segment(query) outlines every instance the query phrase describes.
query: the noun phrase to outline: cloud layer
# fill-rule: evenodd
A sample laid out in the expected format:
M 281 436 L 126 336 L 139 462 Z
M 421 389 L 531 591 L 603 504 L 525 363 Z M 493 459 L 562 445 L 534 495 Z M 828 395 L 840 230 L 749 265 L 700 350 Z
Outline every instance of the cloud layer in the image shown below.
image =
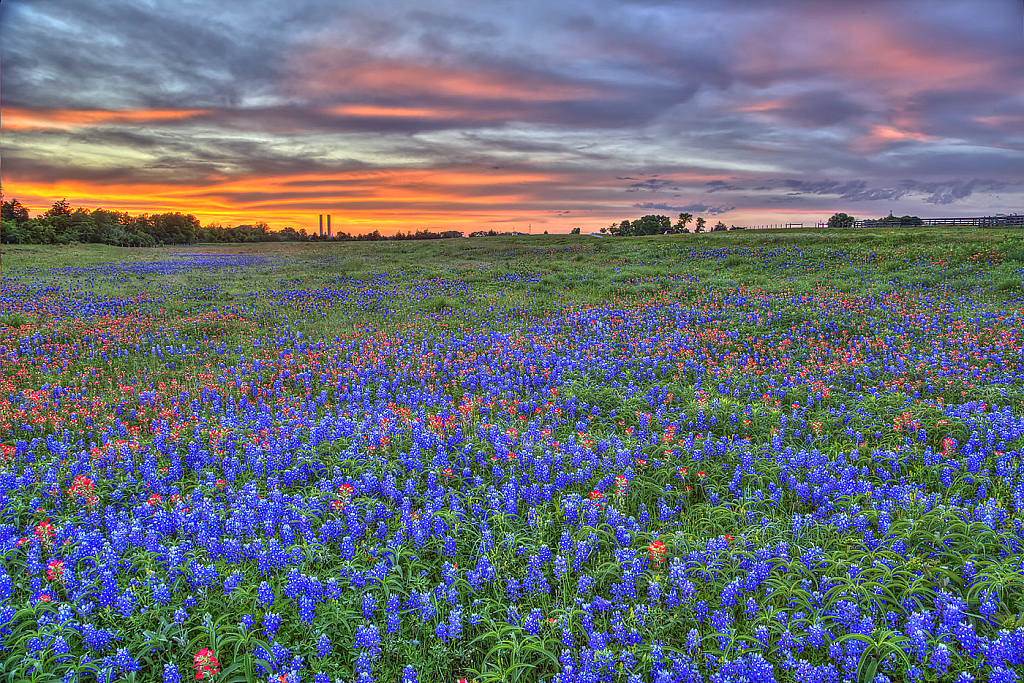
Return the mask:
M 557 3 L 523 0 L 497 15 L 486 3 L 430 0 L 216 4 L 166 2 L 15 0 L 0 5 L 4 193 L 39 211 L 62 196 L 77 204 L 134 210 L 183 210 L 226 223 L 266 220 L 275 227 L 311 225 L 327 211 L 350 229 L 540 225 L 553 231 L 593 228 L 648 212 L 726 215 L 727 223 L 758 224 L 825 219 L 836 210 L 867 217 L 887 214 L 970 215 L 1024 210 L 1024 84 L 1020 4 L 1002 0 L 945 3 L 807 0 L 757 4 L 740 0 L 675 3 L 606 0 Z

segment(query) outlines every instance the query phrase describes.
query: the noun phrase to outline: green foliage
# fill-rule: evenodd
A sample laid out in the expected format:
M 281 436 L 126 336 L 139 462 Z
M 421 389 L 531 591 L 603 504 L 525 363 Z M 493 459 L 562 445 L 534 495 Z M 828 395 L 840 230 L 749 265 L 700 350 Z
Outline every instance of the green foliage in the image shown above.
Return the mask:
M 856 219 L 852 216 L 845 213 L 839 212 L 830 217 L 828 221 L 828 227 L 833 228 L 841 228 L 852 227 Z

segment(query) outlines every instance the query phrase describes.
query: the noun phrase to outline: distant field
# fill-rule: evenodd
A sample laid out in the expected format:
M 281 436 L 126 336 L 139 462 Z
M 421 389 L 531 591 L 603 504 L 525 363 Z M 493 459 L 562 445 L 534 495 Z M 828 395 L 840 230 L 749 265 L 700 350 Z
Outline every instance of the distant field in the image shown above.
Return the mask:
M 3 246 L 0 319 L 0 681 L 179 680 L 341 681 L 1016 681 L 1024 662 L 1024 234 L 1014 230 L 922 228 L 885 231 L 753 231 L 627 239 L 549 236 L 383 243 L 212 245 L 157 249 Z

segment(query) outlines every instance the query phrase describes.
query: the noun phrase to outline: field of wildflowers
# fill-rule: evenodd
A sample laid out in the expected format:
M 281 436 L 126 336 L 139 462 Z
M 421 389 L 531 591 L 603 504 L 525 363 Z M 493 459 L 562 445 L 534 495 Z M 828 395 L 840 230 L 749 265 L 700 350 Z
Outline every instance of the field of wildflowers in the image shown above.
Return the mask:
M 1024 666 L 1024 237 L 1007 232 L 945 233 L 938 229 L 914 233 L 738 234 L 623 240 L 552 237 L 414 243 L 164 250 L 4 248 L 0 322 L 0 681 L 445 681 L 669 682 L 1018 681 Z

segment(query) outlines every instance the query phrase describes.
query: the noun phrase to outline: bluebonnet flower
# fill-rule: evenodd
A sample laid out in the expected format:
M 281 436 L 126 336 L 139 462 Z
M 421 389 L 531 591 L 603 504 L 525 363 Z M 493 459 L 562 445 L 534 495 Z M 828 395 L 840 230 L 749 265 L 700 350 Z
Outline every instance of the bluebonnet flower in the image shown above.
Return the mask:
M 360 625 L 357 629 L 355 636 L 355 647 L 366 651 L 365 654 L 372 658 L 379 656 L 381 652 L 381 638 L 379 630 L 375 625 Z
M 450 612 L 447 627 L 448 636 L 453 640 L 459 640 L 462 635 L 462 613 L 460 608 L 456 607 Z
M 274 594 L 268 583 L 266 581 L 262 581 L 257 589 L 257 597 L 260 602 L 260 606 L 264 609 L 268 608 L 272 605 L 274 598 Z
M 167 585 L 163 583 L 159 583 L 152 586 L 152 593 L 154 601 L 158 603 L 164 603 L 169 602 L 171 598 L 170 591 Z
M 325 634 L 321 634 L 317 641 L 317 655 L 322 659 L 328 658 L 331 654 L 332 648 L 330 638 Z
M 534 608 L 523 622 L 523 628 L 531 635 L 535 636 L 539 634 L 540 630 L 542 614 L 539 608 Z
M 281 616 L 275 613 L 266 613 L 263 618 L 263 627 L 264 633 L 267 638 L 272 640 L 276 634 L 281 624 Z
M 162 675 L 163 683 L 181 683 L 180 673 L 176 665 L 172 663 L 168 663 L 163 666 Z
M 991 671 L 989 678 L 990 683 L 1016 683 L 1021 679 L 1013 670 L 1000 666 L 995 666 Z
M 392 593 L 388 598 L 386 604 L 386 633 L 394 633 L 398 631 L 400 627 L 400 614 L 401 602 L 398 594 Z
M 951 663 L 951 659 L 949 651 L 947 647 L 944 643 L 939 643 L 936 647 L 932 655 L 931 662 L 933 668 L 938 676 L 941 677 L 945 675 Z
M 128 673 L 134 672 L 140 670 L 140 664 L 135 658 L 131 656 L 126 648 L 119 648 L 115 658 L 115 664 Z
M 374 597 L 371 593 L 366 593 L 363 598 L 362 609 L 363 618 L 367 620 L 372 620 L 376 607 L 376 601 Z
M 236 571 L 224 580 L 223 585 L 223 593 L 226 595 L 233 593 L 242 582 L 244 577 L 242 573 Z

